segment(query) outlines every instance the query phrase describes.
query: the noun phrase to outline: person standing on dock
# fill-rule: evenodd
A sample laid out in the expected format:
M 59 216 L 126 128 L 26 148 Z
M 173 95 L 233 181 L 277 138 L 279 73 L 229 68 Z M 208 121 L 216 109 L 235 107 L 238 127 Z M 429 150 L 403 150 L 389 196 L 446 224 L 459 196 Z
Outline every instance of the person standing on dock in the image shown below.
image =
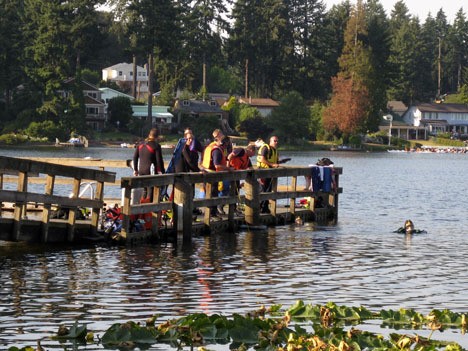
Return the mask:
M 264 143 L 260 148 L 258 152 L 257 160 L 257 164 L 258 168 L 278 168 L 280 165 L 280 163 L 284 163 L 290 160 L 290 159 L 279 160 L 279 157 L 277 149 L 278 141 L 279 141 L 277 136 L 271 136 L 268 144 Z M 272 192 L 272 178 L 261 178 L 260 183 L 262 188 L 262 192 Z M 270 201 L 266 200 L 261 203 L 261 213 L 271 213 L 269 207 L 269 202 Z
M 177 161 L 175 165 L 175 173 L 188 172 L 201 172 L 198 165 L 199 157 L 198 152 L 199 152 L 197 148 L 193 146 L 193 145 L 196 140 L 192 132 L 190 130 L 185 132 L 184 137 L 185 142 L 182 148 L 180 157 Z
M 133 158 L 134 172 L 134 176 L 139 176 L 157 174 L 163 174 L 165 173 L 163 160 L 161 147 L 157 140 L 159 136 L 159 132 L 157 128 L 152 128 L 144 142 L 139 144 L 135 150 Z M 152 202 L 152 191 L 148 195 L 149 189 L 145 189 L 143 196 L 143 198 L 149 197 Z
M 214 140 L 217 141 L 223 140 L 225 158 L 226 157 L 232 152 L 233 148 L 232 142 L 230 138 L 224 134 L 222 130 L 220 129 L 215 129 L 212 134 Z M 227 196 L 229 195 L 229 191 L 230 183 L 227 181 L 223 181 L 219 191 L 219 196 Z M 220 214 L 224 214 L 224 211 L 221 206 L 219 209 Z
M 220 139 L 218 139 L 209 144 L 205 149 L 203 158 L 202 163 L 202 169 L 208 172 L 230 171 L 233 169 L 227 165 L 226 151 L 226 146 L 228 141 L 224 138 Z M 213 198 L 218 197 L 219 192 L 218 187 L 218 183 L 214 183 L 211 187 L 211 197 Z M 217 207 L 215 206 L 210 208 L 210 213 L 211 217 L 217 217 Z
M 249 144 L 246 148 L 238 147 L 234 148 L 232 152 L 227 157 L 228 161 L 228 165 L 237 170 L 242 170 L 249 169 L 253 168 L 252 163 L 250 157 L 254 156 L 256 151 L 255 144 Z M 239 194 L 240 190 L 242 186 L 240 181 L 236 181 L 237 185 L 236 190 L 236 194 Z M 236 208 L 236 214 L 238 211 Z

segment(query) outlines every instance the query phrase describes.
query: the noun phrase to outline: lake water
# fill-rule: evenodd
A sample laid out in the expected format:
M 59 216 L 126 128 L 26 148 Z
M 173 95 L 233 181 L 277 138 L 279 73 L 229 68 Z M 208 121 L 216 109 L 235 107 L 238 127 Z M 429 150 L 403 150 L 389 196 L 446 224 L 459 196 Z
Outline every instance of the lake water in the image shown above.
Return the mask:
M 339 182 L 344 191 L 339 200 L 339 217 L 337 226 L 325 227 L 309 223 L 302 226 L 289 225 L 271 228 L 266 232 L 243 232 L 194 238 L 190 247 L 174 247 L 170 245 L 148 245 L 136 247 L 111 247 L 103 245 L 84 248 L 57 248 L 0 242 L 0 347 L 35 345 L 35 341 L 55 333 L 59 324 L 87 323 L 89 329 L 101 334 L 113 323 L 131 320 L 143 322 L 149 315 L 160 314 L 163 320 L 196 312 L 231 314 L 250 311 L 262 305 L 282 304 L 287 308 L 299 300 L 315 304 L 333 301 L 341 305 L 364 306 L 372 310 L 410 308 L 426 313 L 433 309 L 450 309 L 456 312 L 468 312 L 467 230 L 468 224 L 466 190 L 467 186 L 468 154 L 453 154 L 318 152 L 283 152 L 282 156 L 291 157 L 290 165 L 307 165 L 327 156 L 344 170 Z M 118 158 L 131 158 L 132 149 L 90 148 L 83 150 L 26 150 L 1 149 L 0 154 L 10 156 L 42 156 Z M 393 233 L 407 219 L 412 219 L 417 229 L 425 229 L 428 233 L 409 236 Z M 468 349 L 468 337 L 449 330 L 440 337 L 446 340 L 454 339 Z M 44 340 L 41 345 L 55 349 L 65 349 L 56 342 Z M 100 345 L 76 346 L 80 350 L 101 350 Z M 150 349 L 166 349 L 165 344 Z

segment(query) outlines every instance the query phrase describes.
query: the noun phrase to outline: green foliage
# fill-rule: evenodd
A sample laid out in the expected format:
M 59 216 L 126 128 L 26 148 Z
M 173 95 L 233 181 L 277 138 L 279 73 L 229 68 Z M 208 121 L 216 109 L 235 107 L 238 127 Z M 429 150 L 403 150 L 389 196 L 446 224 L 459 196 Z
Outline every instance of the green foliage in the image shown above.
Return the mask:
M 108 116 L 111 123 L 115 126 L 117 126 L 117 120 L 119 123 L 119 128 L 127 129 L 130 122 L 132 118 L 133 112 L 131 105 L 131 100 L 128 98 L 123 96 L 119 96 L 113 98 L 109 100 L 108 109 Z
M 23 135 L 13 134 L 15 133 L 9 133 L 11 134 L 6 134 L 0 135 L 0 144 L 13 145 L 24 143 L 28 141 L 28 137 Z
M 362 142 L 361 136 L 359 135 L 351 135 L 348 141 L 350 145 L 355 146 L 360 146 Z
M 267 119 L 268 125 L 273 129 L 274 133 L 287 143 L 290 144 L 298 144 L 302 140 L 309 136 L 310 111 L 306 105 L 304 100 L 298 92 L 289 92 L 280 102 L 280 106 L 277 107 Z
M 168 83 L 161 86 L 161 92 L 160 96 L 155 98 L 154 104 L 157 105 L 168 106 L 172 106 L 174 103 L 174 96 L 173 94 L 174 88 L 173 84 Z
M 244 104 L 240 104 L 239 119 L 239 124 L 247 120 L 261 117 L 260 113 L 257 108 Z
M 134 322 L 127 322 L 123 324 L 118 323 L 111 326 L 102 337 L 102 343 L 107 346 L 121 347 L 130 342 L 138 344 L 152 344 L 156 343 L 159 333 L 157 333 L 156 329 L 152 328 L 143 327 L 138 324 Z
M 55 141 L 56 138 L 63 140 L 67 138 L 70 134 L 65 133 L 63 128 L 59 125 L 50 120 L 48 120 L 41 122 L 31 122 L 24 132 L 31 137 L 42 138 L 46 137 L 48 141 Z
M 432 137 L 429 139 L 438 145 L 444 146 L 463 147 L 465 146 L 464 142 L 460 140 L 455 140 L 448 138 L 442 137 L 438 135 L 437 137 Z
M 468 84 L 464 84 L 460 89 L 460 93 L 459 94 L 463 103 L 468 104 Z
M 231 67 L 227 69 L 217 66 L 210 68 L 208 75 L 208 83 L 209 90 L 213 92 L 226 93 L 237 95 L 242 91 L 243 83 L 239 72 L 234 72 L 233 68 Z
M 63 326 L 59 328 L 59 330 L 57 334 L 52 337 L 52 338 L 56 340 L 73 339 L 82 339 L 84 340 L 87 334 L 87 329 L 86 325 L 78 325 L 78 321 L 75 321 L 74 325 L 69 329 Z
M 315 101 L 310 108 L 309 130 L 311 131 L 311 140 L 323 140 L 324 135 L 324 131 L 322 123 L 322 116 L 325 106 L 320 103 L 319 101 Z
M 94 71 L 87 68 L 84 68 L 81 72 L 81 76 L 83 80 L 92 84 L 96 86 L 98 86 L 100 82 L 101 77 L 99 73 L 99 72 Z
M 381 328 L 390 328 L 396 331 L 401 328 L 417 330 L 423 328 L 438 330 L 445 328 L 460 328 L 460 333 L 464 333 L 467 327 L 466 314 L 456 313 L 449 310 L 433 310 L 426 316 L 411 309 L 383 310 L 377 313 L 360 306 L 340 306 L 332 302 L 322 305 L 305 304 L 302 300 L 298 302 L 283 312 L 280 306 L 273 306 L 269 309 L 262 307 L 245 315 L 234 314 L 230 318 L 217 314 L 209 315 L 198 313 L 156 324 L 158 316 L 154 316 L 148 319 L 145 326 L 131 321 L 112 325 L 99 341 L 106 348 L 140 348 L 145 349 L 156 343 L 163 343 L 176 349 L 195 348 L 210 344 L 229 344 L 230 349 L 246 350 L 250 348 L 261 351 L 280 350 L 402 350 L 436 351 L 444 348 L 448 351 L 462 351 L 461 345 L 452 342 L 434 340 L 414 334 L 401 334 L 391 331 L 386 339 L 383 335 L 357 329 L 358 324 L 368 320 L 382 320 Z M 60 338 L 55 335 L 53 339 L 83 339 L 86 334 L 86 327 L 76 324 L 69 330 L 65 329 Z M 30 351 L 28 348 L 19 349 L 11 346 L 8 351 Z M 442 339 L 444 334 L 440 334 L 438 339 Z
M 219 119 L 217 116 L 206 116 L 194 117 L 190 115 L 183 115 L 181 119 L 181 124 L 179 125 L 183 128 L 191 128 L 196 136 L 199 140 L 208 139 L 212 140 L 212 134 L 213 130 L 221 127 Z
M 272 131 L 272 128 L 269 127 L 264 118 L 259 116 L 254 116 L 256 117 L 247 118 L 241 122 L 238 126 L 237 130 L 242 133 L 250 140 L 254 140 L 260 138 L 266 140 Z
M 146 122 L 139 118 L 132 118 L 128 124 L 128 129 L 131 133 L 140 137 L 145 137 L 144 133 L 143 133 L 145 126 Z

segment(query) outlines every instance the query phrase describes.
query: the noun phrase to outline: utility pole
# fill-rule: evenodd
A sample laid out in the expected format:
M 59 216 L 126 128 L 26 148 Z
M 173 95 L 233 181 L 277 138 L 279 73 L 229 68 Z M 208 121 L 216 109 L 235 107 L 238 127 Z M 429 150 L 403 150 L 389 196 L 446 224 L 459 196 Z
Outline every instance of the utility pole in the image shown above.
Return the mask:
M 152 114 L 152 108 L 153 88 L 153 55 L 154 54 L 150 53 L 148 59 L 148 124 L 149 130 L 153 127 Z
M 438 83 L 437 98 L 439 98 L 441 94 L 441 38 L 439 35 L 438 40 L 439 44 L 438 51 Z
M 249 94 L 248 89 L 248 59 L 246 59 L 245 64 L 245 98 L 248 98 L 248 92 Z
M 132 69 L 133 73 L 133 79 L 132 84 L 133 82 L 132 89 L 132 94 L 134 99 L 136 100 L 137 98 L 137 71 L 136 56 L 137 55 L 133 54 L 133 65 Z

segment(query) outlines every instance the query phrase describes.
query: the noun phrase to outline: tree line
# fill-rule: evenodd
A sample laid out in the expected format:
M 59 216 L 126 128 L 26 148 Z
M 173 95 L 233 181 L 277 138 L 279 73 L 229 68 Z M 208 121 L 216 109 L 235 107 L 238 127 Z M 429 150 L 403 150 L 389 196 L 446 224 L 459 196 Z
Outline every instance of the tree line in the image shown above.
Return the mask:
M 322 0 L 157 0 L 3 0 L 1 4 L 0 41 L 0 128 L 3 133 L 14 130 L 23 130 L 33 123 L 45 123 L 62 131 L 84 133 L 84 98 L 78 84 L 83 78 L 98 85 L 102 69 L 120 62 L 136 61 L 140 65 L 147 65 L 150 76 L 150 92 L 161 91 L 161 102 L 170 103 L 178 89 L 204 95 L 207 91 L 234 95 L 288 99 L 291 106 L 299 101 L 309 108 L 296 113 L 299 117 L 276 114 L 271 122 L 276 129 L 284 123 L 305 123 L 294 137 L 305 137 L 322 129 L 329 137 L 376 130 L 388 100 L 400 100 L 407 104 L 432 101 L 448 93 L 466 92 L 468 81 L 468 21 L 461 7 L 450 24 L 442 8 L 434 16 L 430 14 L 423 20 L 410 14 L 403 0 L 397 1 L 388 15 L 378 0 L 350 2 L 345 1 L 327 10 Z M 65 82 L 73 76 L 74 84 L 68 94 L 63 94 Z M 105 4 L 109 10 L 99 10 Z

